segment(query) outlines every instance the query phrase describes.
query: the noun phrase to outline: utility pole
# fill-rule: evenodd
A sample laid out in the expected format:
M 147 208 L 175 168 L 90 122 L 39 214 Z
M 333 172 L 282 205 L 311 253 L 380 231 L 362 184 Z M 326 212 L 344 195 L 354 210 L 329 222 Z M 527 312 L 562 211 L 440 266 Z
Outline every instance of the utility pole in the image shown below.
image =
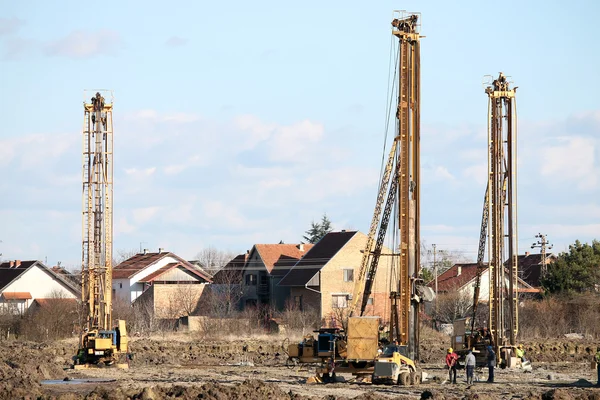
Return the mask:
M 547 235 L 539 233 L 534 237 L 538 238 L 538 241 L 533 243 L 531 247 L 532 249 L 537 248 L 541 248 L 541 264 L 542 272 L 541 276 L 544 277 L 547 273 L 546 254 L 546 250 L 550 250 L 553 246 L 549 243 L 547 239 Z
M 438 269 L 436 261 L 436 244 L 432 244 L 433 250 L 433 264 L 434 268 L 435 284 L 435 293 L 436 297 L 435 302 L 435 313 L 437 317 L 437 306 L 438 286 Z

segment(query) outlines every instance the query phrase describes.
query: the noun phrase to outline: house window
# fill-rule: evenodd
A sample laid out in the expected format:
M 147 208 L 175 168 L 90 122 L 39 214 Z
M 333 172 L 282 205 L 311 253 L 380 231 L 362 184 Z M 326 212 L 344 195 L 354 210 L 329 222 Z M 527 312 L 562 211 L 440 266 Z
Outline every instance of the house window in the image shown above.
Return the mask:
M 294 306 L 296 310 L 302 311 L 303 306 L 302 301 L 302 297 L 301 295 L 299 296 L 294 296 Z
M 257 276 L 254 274 L 250 274 L 246 275 L 246 285 L 249 286 L 256 286 L 257 284 Z
M 119 288 L 122 289 L 122 283 L 119 283 Z
M 345 294 L 343 295 L 332 295 L 332 308 L 336 309 L 337 308 L 347 308 L 347 295 Z
M 268 283 L 268 276 L 266 275 L 261 275 L 261 280 L 260 284 L 263 285 L 267 285 Z
M 344 282 L 352 282 L 354 281 L 353 276 L 354 269 L 343 269 L 343 278 Z
M 367 305 L 373 305 L 374 301 L 373 297 L 369 297 L 367 301 Z

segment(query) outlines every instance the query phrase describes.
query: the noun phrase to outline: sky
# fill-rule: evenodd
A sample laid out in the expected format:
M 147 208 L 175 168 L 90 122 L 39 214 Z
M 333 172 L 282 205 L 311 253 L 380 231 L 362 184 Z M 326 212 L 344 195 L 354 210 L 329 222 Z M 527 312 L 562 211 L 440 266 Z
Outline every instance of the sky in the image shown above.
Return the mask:
M 487 99 L 482 83 L 484 76 L 505 72 L 518 88 L 518 226 L 520 254 L 529 251 L 537 233 L 547 234 L 554 252 L 564 251 L 577 239 L 585 243 L 600 237 L 600 84 L 596 76 L 600 63 L 598 48 L 600 4 L 594 1 L 573 1 L 566 9 L 561 1 L 450 2 L 442 1 L 415 2 L 309 1 L 299 2 L 109 1 L 98 3 L 0 0 L 0 250 L 3 259 L 38 260 L 77 269 L 81 262 L 81 130 L 85 89 L 114 90 L 115 170 L 114 199 L 114 252 L 164 248 L 189 259 L 208 246 L 241 254 L 257 243 L 298 243 L 312 222 L 326 213 L 336 229 L 357 229 L 367 233 L 374 208 L 385 132 L 391 52 L 396 45 L 390 23 L 395 9 L 421 12 L 421 99 L 421 152 L 422 166 L 421 241 L 440 250 L 455 250 L 471 260 L 476 258 L 486 177 L 486 143 Z

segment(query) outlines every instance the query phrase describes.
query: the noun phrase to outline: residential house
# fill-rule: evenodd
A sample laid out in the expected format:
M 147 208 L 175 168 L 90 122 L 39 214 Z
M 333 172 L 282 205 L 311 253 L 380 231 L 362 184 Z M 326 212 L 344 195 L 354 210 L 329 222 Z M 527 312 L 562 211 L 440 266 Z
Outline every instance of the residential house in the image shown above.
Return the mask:
M 454 265 L 439 276 L 438 275 L 437 284 L 438 293 L 460 292 L 471 298 L 474 296 L 477 270 L 478 263 L 460 263 Z M 488 303 L 489 299 L 489 284 L 490 278 L 487 263 L 485 263 L 480 280 L 480 286 L 479 301 Z M 522 279 L 518 277 L 518 290 L 521 292 L 539 292 Z M 435 279 L 427 285 L 435 290 Z
M 542 254 L 532 254 L 527 252 L 523 255 L 518 255 L 518 266 L 519 276 L 532 287 L 537 288 L 541 287 L 541 283 L 540 281 L 543 271 Z M 545 262 L 546 266 L 555 261 L 557 257 L 553 254 L 549 253 L 546 256 Z
M 215 273 L 213 277 L 213 283 L 216 285 L 226 285 L 237 284 L 241 285 L 242 283 L 244 272 L 244 268 L 248 259 L 249 251 L 244 254 L 238 255 L 231 260 L 222 268 Z
M 290 297 L 296 307 L 305 310 L 311 309 L 316 311 L 325 323 L 342 318 L 350 306 L 357 276 L 362 260 L 367 241 L 367 235 L 357 231 L 343 231 L 337 232 L 330 232 L 311 248 L 303 258 L 297 262 L 289 272 L 284 276 L 278 286 L 290 287 Z M 374 315 L 386 318 L 389 305 L 390 270 L 392 257 L 381 257 L 378 267 L 365 315 Z M 391 254 L 391 250 L 384 247 L 382 254 Z
M 174 318 L 194 312 L 206 284 L 213 281 L 207 273 L 175 254 L 160 249 L 157 253 L 144 252 L 136 255 L 122 262 L 113 269 L 113 293 L 115 298 L 125 299 L 133 303 L 143 304 L 151 308 L 152 313 L 158 318 Z
M 289 299 L 290 287 L 278 285 L 285 274 L 312 248 L 313 244 L 281 244 L 255 244 L 248 254 L 242 274 L 242 308 L 261 306 L 266 306 L 276 310 L 283 310 L 287 299 Z
M 234 311 L 239 311 L 242 307 L 241 301 L 244 293 L 242 284 L 243 282 L 244 268 L 248 259 L 249 251 L 248 252 L 237 256 L 230 261 L 213 275 L 213 283 L 207 286 L 202 295 L 199 313 L 203 315 L 225 317 L 231 316 Z
M 80 290 L 74 283 L 67 279 L 56 273 L 39 261 L 25 261 L 16 260 L 0 263 L 0 309 L 13 313 L 17 313 L 22 315 L 27 311 L 34 301 L 41 299 L 55 298 L 76 299 L 80 299 Z

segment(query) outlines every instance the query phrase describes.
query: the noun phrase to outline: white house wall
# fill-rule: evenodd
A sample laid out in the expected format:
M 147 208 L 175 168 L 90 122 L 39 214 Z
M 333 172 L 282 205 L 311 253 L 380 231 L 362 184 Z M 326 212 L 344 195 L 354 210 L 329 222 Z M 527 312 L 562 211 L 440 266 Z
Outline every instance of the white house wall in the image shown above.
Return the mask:
M 136 283 L 140 280 L 157 271 L 168 264 L 173 263 L 177 263 L 181 261 L 171 256 L 166 256 L 142 270 L 135 274 L 130 280 L 131 284 Z
M 155 272 L 168 264 L 181 262 L 180 260 L 170 256 L 165 256 L 165 257 L 138 272 L 132 277 L 129 279 L 113 279 L 112 286 L 116 297 L 123 298 L 129 298 L 132 303 L 137 297 L 143 293 L 144 284 L 138 281 Z
M 173 269 L 168 271 L 161 275 L 156 279 L 157 281 L 176 282 L 195 282 L 200 279 L 187 270 L 183 269 L 179 268 Z
M 482 275 L 481 278 L 480 288 L 479 301 L 487 302 L 489 299 L 489 270 L 485 270 Z M 473 297 L 474 293 L 475 279 L 474 279 L 460 289 L 461 293 L 465 293 L 471 298 Z
M 488 302 L 489 300 L 489 281 L 490 283 L 489 274 L 489 269 L 484 271 L 481 277 L 480 293 L 479 297 L 479 301 Z M 462 293 L 466 293 L 472 298 L 474 294 L 475 279 L 474 279 L 460 289 Z M 506 277 L 505 282 L 507 288 L 509 284 L 509 279 Z M 523 286 L 519 282 L 519 287 Z
M 125 299 L 131 298 L 130 282 L 129 279 L 113 279 L 112 284 L 114 292 L 114 298 Z M 129 300 L 133 302 L 133 299 Z
M 36 264 L 23 273 L 1 292 L 3 293 L 18 292 L 29 292 L 33 298 L 28 301 L 28 306 L 32 304 L 35 299 L 40 298 L 48 298 L 57 297 L 79 299 L 79 295 L 74 293 L 66 287 L 64 283 L 51 275 L 38 266 Z M 3 297 L 0 300 L 0 304 L 6 303 Z

